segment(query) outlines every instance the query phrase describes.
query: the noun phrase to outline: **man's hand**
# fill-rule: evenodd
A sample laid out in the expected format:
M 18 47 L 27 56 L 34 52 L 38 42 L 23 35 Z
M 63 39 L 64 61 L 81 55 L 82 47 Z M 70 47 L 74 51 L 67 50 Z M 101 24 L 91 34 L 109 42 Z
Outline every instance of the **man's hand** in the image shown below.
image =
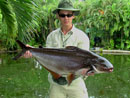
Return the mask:
M 83 76 L 88 75 L 86 76 L 90 76 L 94 75 L 94 72 L 87 73 L 88 70 L 90 70 L 86 68 L 82 70 L 81 73 Z
M 91 73 L 87 73 L 87 76 L 92 76 L 96 73 L 92 72 Z
M 23 56 L 25 58 L 31 58 L 32 57 L 32 53 L 30 51 L 26 51 Z M 32 47 L 30 45 L 26 45 L 28 47 Z

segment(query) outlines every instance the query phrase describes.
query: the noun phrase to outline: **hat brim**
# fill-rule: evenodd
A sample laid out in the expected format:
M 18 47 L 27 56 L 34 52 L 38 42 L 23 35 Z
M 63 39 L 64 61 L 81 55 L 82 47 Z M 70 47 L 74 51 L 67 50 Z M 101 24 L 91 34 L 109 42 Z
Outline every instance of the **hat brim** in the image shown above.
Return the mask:
M 54 10 L 53 13 L 53 14 L 57 14 L 58 11 L 61 10 L 73 11 L 75 16 L 79 15 L 80 11 L 79 9 L 72 9 L 68 8 L 70 9 L 64 8 L 58 8 Z

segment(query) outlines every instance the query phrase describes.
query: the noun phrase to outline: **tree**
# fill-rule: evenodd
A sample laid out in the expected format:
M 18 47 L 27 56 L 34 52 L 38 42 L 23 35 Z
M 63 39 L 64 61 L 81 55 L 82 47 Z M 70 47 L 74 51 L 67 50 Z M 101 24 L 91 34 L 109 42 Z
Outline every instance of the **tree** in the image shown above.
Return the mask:
M 3 44 L 1 45 L 9 47 L 8 48 L 8 49 L 15 48 L 15 40 L 18 39 L 25 42 L 26 41 L 30 40 L 35 35 L 37 31 L 36 31 L 39 26 L 39 24 L 40 18 L 38 17 L 42 11 L 40 11 L 42 6 L 42 0 L 0 0 L 0 27 L 1 25 L 0 32 L 0 39 L 1 39 Z

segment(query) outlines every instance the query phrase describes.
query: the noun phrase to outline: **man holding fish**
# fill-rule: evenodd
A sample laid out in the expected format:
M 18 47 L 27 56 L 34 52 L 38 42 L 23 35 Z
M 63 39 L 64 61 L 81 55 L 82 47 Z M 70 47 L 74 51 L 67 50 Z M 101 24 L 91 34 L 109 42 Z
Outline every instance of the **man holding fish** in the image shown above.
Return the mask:
M 46 47 L 51 48 L 65 48 L 67 46 L 74 46 L 87 50 L 89 50 L 89 39 L 87 35 L 82 31 L 76 28 L 72 23 L 73 19 L 79 14 L 80 10 L 74 8 L 71 1 L 69 0 L 62 0 L 59 4 L 57 9 L 54 10 L 53 13 L 56 14 L 56 15 L 59 20 L 61 24 L 61 27 L 51 32 L 47 38 Z M 54 73 L 48 75 L 48 79 L 50 83 L 50 87 L 49 96 L 51 98 L 88 98 L 88 94 L 87 91 L 86 86 L 82 77 L 75 78 L 69 86 L 66 79 L 66 76 L 61 76 L 60 78 L 56 79 L 55 80 L 52 74 Z M 28 50 L 25 55 L 23 56 L 27 58 L 32 56 L 32 55 Z M 84 70 L 80 73 L 85 75 L 88 70 Z
M 23 48 L 22 52 L 13 59 L 16 59 L 20 57 L 20 56 L 24 54 L 24 57 L 30 57 L 32 56 L 36 58 L 41 65 L 50 72 L 48 76 L 48 79 L 50 83 L 49 98 L 88 98 L 88 95 L 86 86 L 82 76 L 91 75 L 92 75 L 96 72 L 112 72 L 113 68 L 112 64 L 107 60 L 104 58 L 93 53 L 89 51 L 89 39 L 87 35 L 82 31 L 76 28 L 72 23 L 73 19 L 80 13 L 79 9 L 75 9 L 72 4 L 73 3 L 69 0 L 62 0 L 59 4 L 57 9 L 56 9 L 52 12 L 56 15 L 59 20 L 61 24 L 61 27 L 53 31 L 48 35 L 46 45 L 47 48 L 41 48 L 43 49 L 30 47 L 25 46 L 22 42 L 18 41 L 17 41 L 19 45 Z
M 61 27 L 51 32 L 47 39 L 47 41 L 46 46 L 50 48 L 65 48 L 67 46 L 74 46 L 87 50 L 89 50 L 89 39 L 87 35 L 82 31 L 76 28 L 72 23 L 73 20 L 79 13 L 80 12 L 79 9 L 75 9 L 73 6 L 71 1 L 69 0 L 62 0 L 59 4 L 57 9 L 54 10 L 53 13 L 56 14 L 56 15 L 59 20 L 61 24 Z M 84 81 L 82 77 L 79 77 L 73 80 L 71 84 L 69 86 L 67 83 L 66 77 L 62 77 L 56 80 L 54 79 L 53 78 L 51 74 L 50 73 L 48 77 L 50 84 L 50 93 L 49 91 L 50 98 L 88 98 L 88 95 L 86 87 Z M 88 70 L 85 70 L 81 72 L 84 74 Z

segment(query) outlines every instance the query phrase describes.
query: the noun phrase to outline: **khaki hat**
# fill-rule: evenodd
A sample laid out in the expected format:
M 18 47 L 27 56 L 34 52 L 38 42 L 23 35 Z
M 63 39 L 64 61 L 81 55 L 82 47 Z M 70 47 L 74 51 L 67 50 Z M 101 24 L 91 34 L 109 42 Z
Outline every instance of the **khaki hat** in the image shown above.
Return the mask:
M 63 10 L 72 11 L 75 13 L 73 14 L 77 16 L 79 14 L 80 10 L 79 9 L 75 9 L 73 6 L 71 1 L 69 0 L 63 0 L 59 3 L 58 8 L 56 8 L 53 12 L 55 15 L 59 10 Z

